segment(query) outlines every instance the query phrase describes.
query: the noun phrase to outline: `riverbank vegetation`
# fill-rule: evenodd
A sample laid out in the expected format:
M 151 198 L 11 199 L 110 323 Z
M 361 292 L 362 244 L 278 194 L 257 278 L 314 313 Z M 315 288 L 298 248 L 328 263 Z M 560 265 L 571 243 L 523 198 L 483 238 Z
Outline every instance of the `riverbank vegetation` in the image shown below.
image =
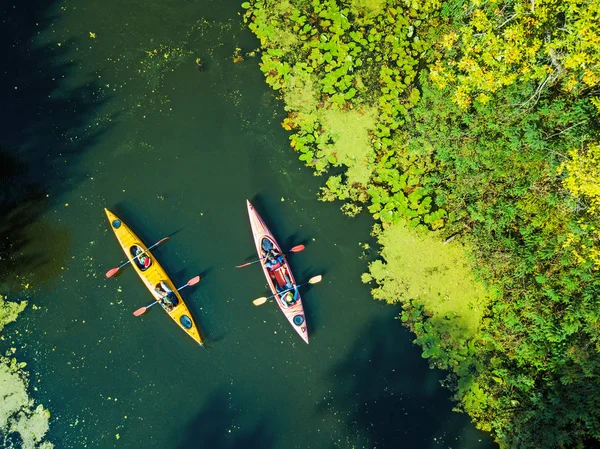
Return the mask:
M 326 177 L 321 197 L 324 201 L 343 200 L 342 210 L 351 216 L 366 210 L 377 220 L 373 233 L 381 245 L 381 260 L 373 262 L 362 280 L 374 283 L 374 298 L 403 304 L 402 321 L 413 330 L 431 365 L 447 370 L 446 384 L 454 393 L 458 409 L 468 413 L 479 428 L 490 432 L 502 448 L 583 447 L 600 437 L 600 151 L 598 140 L 598 118 L 600 107 L 600 2 L 572 0 L 420 1 L 353 0 L 344 2 L 331 0 L 253 1 L 242 3 L 248 25 L 262 45 L 261 68 L 269 85 L 280 94 L 288 114 L 281 125 L 290 132 L 290 144 L 301 160 Z
M 26 363 L 17 361 L 12 355 L 15 351 L 14 347 L 4 356 L 0 356 L 0 417 L 0 441 L 4 448 L 20 447 L 24 449 L 51 449 L 55 446 L 43 439 L 48 431 L 50 412 L 41 405 L 35 406 L 34 400 L 28 396 L 28 375 L 24 370 Z M 0 339 L 6 340 L 2 333 L 4 326 L 16 320 L 18 314 L 24 310 L 27 304 L 25 301 L 19 302 L 6 301 L 6 298 L 0 295 Z M 18 446 L 12 446 L 17 440 L 21 440 Z M 19 438 L 14 438 L 14 434 L 18 434 Z
M 0 212 L 2 216 L 0 231 L 0 340 L 3 348 L 0 353 L 0 447 L 8 449 L 16 448 L 31 449 L 50 449 L 54 446 L 44 439 L 49 423 L 49 412 L 41 405 L 35 405 L 28 392 L 28 374 L 25 369 L 26 364 L 16 359 L 16 342 L 5 335 L 4 329 L 6 325 L 14 322 L 27 306 L 27 301 L 11 301 L 2 292 L 24 291 L 29 288 L 18 268 L 28 265 L 29 257 L 27 232 L 39 208 L 40 196 L 37 186 L 28 182 L 26 167 L 4 148 L 0 147 L 0 177 L 2 181 L 0 192 Z M 38 244 L 36 251 L 41 250 Z

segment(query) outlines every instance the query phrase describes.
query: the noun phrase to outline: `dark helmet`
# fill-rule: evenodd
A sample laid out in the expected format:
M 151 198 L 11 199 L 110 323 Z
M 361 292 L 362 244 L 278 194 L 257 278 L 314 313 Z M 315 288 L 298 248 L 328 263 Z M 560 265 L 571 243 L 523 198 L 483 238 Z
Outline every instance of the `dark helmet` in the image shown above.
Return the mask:
M 271 241 L 267 238 L 263 238 L 261 244 L 262 249 L 267 252 L 271 250 L 273 247 L 273 245 Z

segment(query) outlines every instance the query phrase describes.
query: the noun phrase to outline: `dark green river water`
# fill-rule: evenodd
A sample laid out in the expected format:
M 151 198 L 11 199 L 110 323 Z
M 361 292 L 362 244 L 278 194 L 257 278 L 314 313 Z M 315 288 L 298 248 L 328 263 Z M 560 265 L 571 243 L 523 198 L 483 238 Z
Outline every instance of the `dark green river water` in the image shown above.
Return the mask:
M 15 325 L 8 326 L 1 350 L 16 346 L 18 359 L 29 362 L 32 395 L 50 409 L 52 416 L 49 438 L 59 448 L 261 449 L 406 448 L 483 449 L 493 447 L 488 436 L 476 430 L 465 415 L 453 413 L 449 393 L 438 384 L 443 374 L 428 368 L 410 334 L 394 318 L 399 310 L 374 301 L 360 279 L 370 257 L 358 244 L 372 242 L 369 217 L 345 218 L 334 204 L 317 202 L 316 195 L 323 181 L 302 165 L 288 146 L 287 132 L 278 125 L 284 115 L 283 105 L 266 85 L 255 57 L 233 64 L 236 46 L 246 55 L 259 45 L 241 21 L 238 1 L 163 0 L 159 1 L 11 1 L 1 9 L 2 83 L 0 141 L 2 148 L 4 237 L 11 241 L 16 260 L 3 266 L 3 290 L 14 299 L 28 297 L 31 305 Z M 125 269 L 117 278 L 106 279 L 104 273 L 125 258 L 104 216 L 104 206 L 114 211 L 149 245 L 170 234 L 172 239 L 153 252 L 178 286 L 197 274 L 204 276 L 200 284 L 182 292 L 211 350 L 201 350 L 157 307 L 137 319 L 131 312 L 153 300 L 132 269 Z M 305 243 L 306 251 L 289 256 L 298 282 L 323 273 L 323 282 L 303 291 L 311 345 L 303 344 L 273 302 L 254 308 L 251 300 L 267 294 L 266 280 L 257 264 L 237 271 L 234 267 L 255 255 L 245 202 L 248 197 L 284 247 Z M 195 58 L 203 60 L 205 71 L 197 71 Z

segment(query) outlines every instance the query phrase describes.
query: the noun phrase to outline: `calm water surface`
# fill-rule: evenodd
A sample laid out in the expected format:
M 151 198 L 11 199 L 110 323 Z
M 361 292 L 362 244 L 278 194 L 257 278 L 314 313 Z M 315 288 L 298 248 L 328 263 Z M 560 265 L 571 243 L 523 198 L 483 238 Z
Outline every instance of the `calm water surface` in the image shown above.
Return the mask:
M 0 139 L 12 167 L 9 174 L 19 206 L 12 209 L 9 232 L 18 258 L 15 275 L 3 278 L 3 289 L 14 297 L 25 291 L 36 307 L 10 328 L 1 349 L 17 346 L 17 355 L 30 364 L 33 395 L 51 409 L 53 419 L 49 438 L 60 448 L 259 448 L 263 449 L 306 448 L 491 448 L 489 437 L 473 428 L 467 416 L 453 413 L 448 393 L 438 385 L 443 374 L 428 369 L 410 335 L 394 318 L 399 310 L 373 301 L 360 279 L 370 257 L 358 243 L 372 243 L 368 216 L 346 219 L 335 205 L 316 201 L 322 181 L 297 161 L 279 124 L 284 109 L 264 82 L 255 57 L 234 65 L 232 59 L 237 46 L 244 55 L 259 45 L 240 21 L 238 1 L 80 1 L 11 2 L 2 11 L 2 99 L 4 111 Z M 124 258 L 102 211 L 110 207 L 149 245 L 170 234 L 172 238 L 154 252 L 177 285 L 200 273 L 203 282 L 182 292 L 211 350 L 202 351 L 157 307 L 137 319 L 131 312 L 153 300 L 131 268 L 108 281 L 103 274 Z M 251 300 L 267 294 L 266 280 L 257 264 L 238 271 L 233 267 L 255 256 L 244 199 L 251 199 L 284 248 L 303 242 L 307 250 L 289 257 L 299 283 L 322 273 L 324 281 L 303 291 L 311 344 L 303 344 L 273 302 L 254 308 Z M 205 71 L 197 71 L 195 58 L 203 59 Z

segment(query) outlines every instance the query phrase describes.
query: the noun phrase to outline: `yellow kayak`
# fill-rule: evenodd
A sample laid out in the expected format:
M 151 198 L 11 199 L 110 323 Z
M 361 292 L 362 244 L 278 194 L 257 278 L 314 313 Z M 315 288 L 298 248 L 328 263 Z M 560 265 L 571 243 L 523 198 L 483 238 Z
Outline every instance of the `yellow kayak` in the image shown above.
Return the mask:
M 156 259 L 133 231 L 113 213 L 105 208 L 108 220 L 126 256 L 154 298 L 162 306 L 165 311 L 182 330 L 200 345 L 204 346 L 203 340 L 187 306 L 177 289 Z M 172 300 L 173 305 L 166 303 L 158 292 L 157 288 L 167 292 L 176 298 Z M 141 251 L 146 251 L 142 254 L 148 257 L 139 257 L 134 260 L 135 256 Z

